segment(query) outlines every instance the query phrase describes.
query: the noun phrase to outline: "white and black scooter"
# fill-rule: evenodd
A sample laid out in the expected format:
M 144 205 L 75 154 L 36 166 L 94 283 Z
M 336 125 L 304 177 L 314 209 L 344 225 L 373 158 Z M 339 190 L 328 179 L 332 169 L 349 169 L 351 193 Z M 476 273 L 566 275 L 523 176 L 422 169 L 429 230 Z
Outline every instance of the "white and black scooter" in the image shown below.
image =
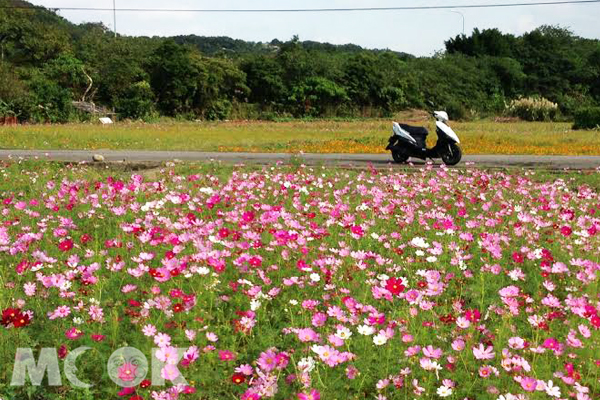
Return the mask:
M 391 151 L 394 161 L 398 163 L 404 163 L 411 157 L 419 158 L 424 160 L 427 159 L 441 158 L 445 164 L 450 166 L 458 164 L 462 157 L 462 150 L 458 145 L 460 141 L 457 135 L 450 127 L 447 123 L 449 120 L 448 114 L 444 111 L 434 111 L 432 114 L 436 121 L 436 131 L 438 138 L 436 145 L 432 148 L 427 148 L 426 143 L 426 139 L 429 132 L 425 127 L 412 126 L 395 122 L 393 124 L 393 134 L 389 139 L 389 143 L 386 149 Z

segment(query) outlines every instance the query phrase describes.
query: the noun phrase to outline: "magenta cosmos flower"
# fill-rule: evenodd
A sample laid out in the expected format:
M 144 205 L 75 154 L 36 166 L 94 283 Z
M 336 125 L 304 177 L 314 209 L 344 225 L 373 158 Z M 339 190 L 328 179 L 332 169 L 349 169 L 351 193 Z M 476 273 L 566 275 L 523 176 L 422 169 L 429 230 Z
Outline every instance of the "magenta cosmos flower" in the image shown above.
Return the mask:
M 83 332 L 79 329 L 74 327 L 69 329 L 65 332 L 65 335 L 68 339 L 75 340 L 79 338 L 83 335 Z
M 136 378 L 137 366 L 131 363 L 126 363 L 117 369 L 119 379 L 125 382 L 130 382 L 134 380 Z
M 299 393 L 297 394 L 298 400 L 320 400 L 320 392 L 315 389 L 312 389 L 309 394 Z

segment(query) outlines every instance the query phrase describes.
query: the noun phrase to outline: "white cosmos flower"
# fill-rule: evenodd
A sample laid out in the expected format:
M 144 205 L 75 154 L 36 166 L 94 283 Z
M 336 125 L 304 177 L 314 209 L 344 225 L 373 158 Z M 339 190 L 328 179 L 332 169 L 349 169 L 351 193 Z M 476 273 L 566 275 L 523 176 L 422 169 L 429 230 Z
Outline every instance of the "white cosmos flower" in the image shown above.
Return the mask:
M 298 369 L 304 372 L 310 373 L 314 368 L 315 366 L 315 360 L 311 357 L 305 357 L 307 358 L 302 358 L 298 363 Z
M 430 246 L 423 238 L 419 237 L 415 237 L 410 242 L 413 246 L 421 248 L 427 248 Z
M 200 275 L 208 275 L 210 273 L 210 269 L 206 267 L 200 267 L 197 269 L 197 273 Z
M 442 386 L 437 389 L 437 394 L 441 397 L 446 397 L 451 396 L 453 392 L 452 390 L 453 389 L 446 386 Z
M 559 398 L 561 395 L 560 389 L 558 386 L 554 386 L 553 382 L 550 380 L 546 383 L 546 387 L 545 390 L 548 395 L 554 397 Z
M 316 273 L 312 273 L 311 275 L 310 273 L 310 277 L 311 281 L 315 282 L 319 282 L 321 278 L 320 279 L 320 275 Z
M 379 334 L 378 334 L 374 336 L 373 339 L 374 344 L 380 346 L 385 344 L 388 340 L 388 339 L 385 335 Z
M 367 325 L 360 325 L 358 328 L 358 332 L 362 335 L 372 335 L 375 331 L 376 330 L 372 327 Z
M 347 327 L 343 327 L 338 329 L 335 335 L 336 336 L 341 339 L 344 340 L 348 339 L 352 334 L 352 332 Z
M 260 307 L 261 303 L 259 300 L 253 299 L 252 301 L 251 299 L 250 306 L 252 311 L 255 311 Z

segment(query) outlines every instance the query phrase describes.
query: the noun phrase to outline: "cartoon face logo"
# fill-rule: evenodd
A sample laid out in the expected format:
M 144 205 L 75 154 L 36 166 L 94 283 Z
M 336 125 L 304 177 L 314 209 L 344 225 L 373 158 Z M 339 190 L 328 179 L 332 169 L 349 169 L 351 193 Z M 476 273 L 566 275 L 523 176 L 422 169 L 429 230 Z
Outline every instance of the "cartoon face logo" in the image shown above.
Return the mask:
M 110 379 L 118 385 L 122 387 L 134 387 L 140 384 L 145 378 L 149 370 L 148 361 L 142 352 L 134 348 L 129 347 L 125 347 L 119 349 L 112 354 L 108 362 L 107 369 Z

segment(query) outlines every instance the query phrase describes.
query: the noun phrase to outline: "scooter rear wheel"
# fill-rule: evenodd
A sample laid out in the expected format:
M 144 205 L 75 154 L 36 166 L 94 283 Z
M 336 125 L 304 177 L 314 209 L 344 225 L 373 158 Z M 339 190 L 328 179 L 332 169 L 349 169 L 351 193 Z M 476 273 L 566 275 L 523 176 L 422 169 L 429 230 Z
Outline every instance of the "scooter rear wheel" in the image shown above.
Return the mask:
M 395 162 L 400 164 L 404 163 L 408 160 L 409 156 L 406 153 L 397 151 L 392 151 L 392 156 Z
M 453 166 L 459 163 L 462 157 L 462 150 L 458 145 L 454 143 L 448 144 L 448 149 L 441 154 L 442 161 L 447 165 Z

